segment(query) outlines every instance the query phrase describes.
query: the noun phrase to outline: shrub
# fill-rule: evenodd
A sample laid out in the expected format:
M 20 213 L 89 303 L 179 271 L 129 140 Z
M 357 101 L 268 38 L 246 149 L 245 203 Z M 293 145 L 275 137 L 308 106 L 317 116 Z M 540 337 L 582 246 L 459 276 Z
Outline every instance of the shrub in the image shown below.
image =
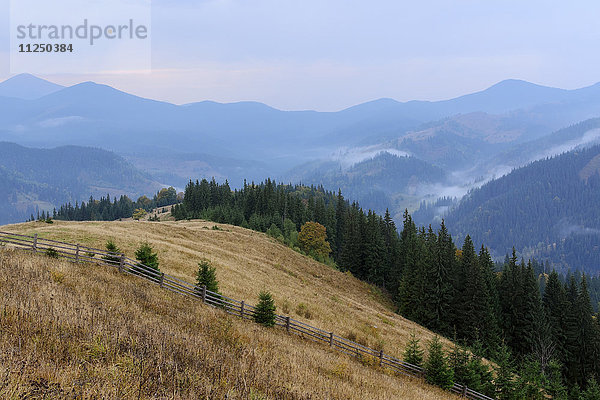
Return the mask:
M 259 302 L 256 307 L 254 317 L 254 321 L 268 327 L 271 327 L 275 325 L 275 315 L 276 307 L 273 299 L 271 294 L 266 291 L 262 291 L 259 295 Z
M 273 224 L 271 224 L 271 225 L 267 231 L 266 234 L 276 239 L 283 236 L 281 231 L 277 225 Z
M 46 256 L 57 259 L 59 258 L 59 254 L 57 250 L 53 248 L 47 248 L 45 252 Z
M 139 220 L 145 216 L 146 216 L 147 212 L 143 209 L 141 208 L 139 208 L 134 211 L 133 216 L 132 216 L 134 220 Z

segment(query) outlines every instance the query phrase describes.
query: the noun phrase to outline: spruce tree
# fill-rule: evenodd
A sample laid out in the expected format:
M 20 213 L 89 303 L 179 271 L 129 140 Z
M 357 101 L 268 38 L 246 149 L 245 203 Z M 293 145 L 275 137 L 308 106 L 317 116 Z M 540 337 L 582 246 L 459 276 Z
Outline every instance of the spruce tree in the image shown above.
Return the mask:
M 428 356 L 425 362 L 424 367 L 426 375 L 426 379 L 428 383 L 436 385 L 446 390 L 450 389 L 454 384 L 452 369 L 448 365 L 447 360 L 444 354 L 443 347 L 439 337 L 436 335 L 430 342 L 428 348 Z
M 478 259 L 485 285 L 485 294 L 487 298 L 485 302 L 486 310 L 483 324 L 480 327 L 480 338 L 485 345 L 485 351 L 479 354 L 493 357 L 496 353 L 501 342 L 500 313 L 500 306 L 498 290 L 498 281 L 495 272 L 495 265 L 491 258 L 489 251 L 482 244 Z
M 581 400 L 600 400 L 600 387 L 597 382 L 595 378 L 591 377 L 588 381 L 586 389 L 581 395 Z
M 419 343 L 421 339 L 417 339 L 414 331 L 413 331 L 407 344 L 404 354 L 403 360 L 408 363 L 422 368 L 423 362 L 423 358 L 424 352 L 421 348 Z
M 198 265 L 198 269 L 196 279 L 196 288 L 198 292 L 204 285 L 208 291 L 219 294 L 219 286 L 218 281 L 216 278 L 216 268 L 212 266 L 208 260 L 202 260 Z
M 503 342 L 499 349 L 496 360 L 496 365 L 494 368 L 496 376 L 494 382 L 496 398 L 499 400 L 511 400 L 515 399 L 515 387 L 512 357 L 509 348 Z
M 555 355 L 560 362 L 565 362 L 566 353 L 565 346 L 565 317 L 568 312 L 566 294 L 563 284 L 561 283 L 557 273 L 554 269 L 550 274 L 547 281 L 543 297 L 543 305 L 545 313 L 547 317 L 550 329 L 550 337 L 555 348 Z
M 105 247 L 108 252 L 113 254 L 110 254 L 102 256 L 102 259 L 106 260 L 109 263 L 113 264 L 117 264 L 120 262 L 121 256 L 119 255 L 121 252 L 120 248 L 114 243 L 112 239 L 109 239 L 106 244 Z
M 255 308 L 254 321 L 265 326 L 270 327 L 275 326 L 275 316 L 276 307 L 273 299 L 271 294 L 266 291 L 262 291 L 259 295 L 259 301 Z
M 139 262 L 136 267 L 133 268 L 133 272 L 139 274 L 148 276 L 155 279 L 154 275 L 147 271 L 147 268 L 150 268 L 159 271 L 159 266 L 158 255 L 153 250 L 151 246 L 147 242 L 143 242 L 140 246 L 135 253 L 136 258 Z

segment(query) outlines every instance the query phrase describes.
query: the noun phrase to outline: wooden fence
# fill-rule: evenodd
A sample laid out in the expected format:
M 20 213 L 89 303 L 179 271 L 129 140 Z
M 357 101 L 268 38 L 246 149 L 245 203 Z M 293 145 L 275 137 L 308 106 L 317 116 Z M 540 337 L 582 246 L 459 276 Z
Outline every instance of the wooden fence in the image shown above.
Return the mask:
M 29 236 L 5 232 L 0 232 L 0 245 L 6 245 L 68 259 L 74 262 L 88 262 L 116 267 L 120 272 L 141 277 L 157 284 L 161 287 L 183 295 L 195 298 L 210 306 L 222 308 L 225 312 L 247 319 L 252 320 L 255 312 L 255 306 L 209 291 L 204 287 L 199 287 L 141 264 L 137 261 L 129 258 L 124 255 L 89 247 L 41 238 L 37 235 Z M 288 316 L 277 315 L 275 319 L 276 325 L 282 327 L 289 333 L 297 334 L 304 338 L 324 343 L 336 350 L 358 358 L 370 364 L 389 368 L 397 373 L 411 377 L 424 378 L 426 373 L 421 367 L 410 364 L 385 353 L 381 350 L 375 350 L 334 334 L 293 319 Z M 474 391 L 463 385 L 456 383 L 449 391 L 473 400 L 493 400 L 495 399 Z

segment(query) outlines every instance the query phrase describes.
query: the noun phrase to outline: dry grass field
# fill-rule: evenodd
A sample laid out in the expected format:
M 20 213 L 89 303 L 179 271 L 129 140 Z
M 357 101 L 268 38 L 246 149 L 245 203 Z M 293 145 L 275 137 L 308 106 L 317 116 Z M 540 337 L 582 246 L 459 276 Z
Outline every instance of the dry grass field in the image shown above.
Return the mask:
M 122 276 L 112 268 L 56 261 L 45 257 L 5 251 L 0 254 L 0 289 L 2 296 L 0 352 L 0 398 L 15 398 L 42 395 L 70 398 L 343 399 L 442 399 L 454 397 L 419 381 L 394 376 L 375 367 L 364 366 L 354 359 L 331 351 L 325 346 L 302 340 L 277 329 L 267 329 L 239 320 L 133 277 Z M 395 314 L 391 305 L 373 287 L 294 252 L 262 234 L 236 227 L 200 221 L 182 222 L 57 222 L 51 225 L 36 222 L 0 227 L 2 231 L 29 234 L 101 248 L 110 237 L 131 257 L 141 241 L 148 241 L 158 252 L 163 271 L 192 283 L 199 259 L 208 258 L 216 268 L 222 293 L 254 304 L 259 290 L 271 290 L 281 313 L 373 347 L 382 348 L 389 354 L 400 356 L 411 332 L 415 331 L 425 342 L 433 336 L 429 331 Z

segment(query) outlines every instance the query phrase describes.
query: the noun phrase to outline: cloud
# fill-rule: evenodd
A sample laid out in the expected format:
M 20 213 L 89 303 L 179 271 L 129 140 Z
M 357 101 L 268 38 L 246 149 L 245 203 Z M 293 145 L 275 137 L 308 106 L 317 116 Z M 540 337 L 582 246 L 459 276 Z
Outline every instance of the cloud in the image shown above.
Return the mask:
M 395 149 L 389 148 L 379 148 L 376 146 L 365 146 L 367 147 L 345 148 L 341 148 L 337 150 L 331 155 L 331 159 L 340 163 L 343 169 L 347 169 L 358 163 L 375 157 L 382 153 L 386 153 L 400 157 L 404 157 L 409 156 L 409 153 Z
M 600 129 L 593 129 L 586 132 L 579 138 L 568 141 L 556 146 L 552 147 L 549 149 L 532 157 L 530 161 L 538 160 L 539 159 L 553 156 L 567 152 L 575 149 L 579 147 L 588 146 L 594 144 L 600 140 Z
M 66 116 L 68 117 L 53 118 L 44 120 L 38 123 L 39 126 L 43 128 L 52 128 L 62 126 L 67 124 L 84 120 L 84 118 L 80 116 Z

